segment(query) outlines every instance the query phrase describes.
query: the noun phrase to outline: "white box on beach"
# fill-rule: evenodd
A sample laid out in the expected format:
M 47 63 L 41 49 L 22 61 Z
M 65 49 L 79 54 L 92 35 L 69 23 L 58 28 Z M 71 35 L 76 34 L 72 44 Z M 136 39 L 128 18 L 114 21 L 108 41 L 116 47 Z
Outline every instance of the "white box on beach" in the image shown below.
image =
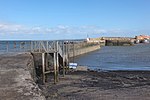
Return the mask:
M 69 68 L 71 68 L 76 69 L 77 67 L 77 63 L 69 63 Z

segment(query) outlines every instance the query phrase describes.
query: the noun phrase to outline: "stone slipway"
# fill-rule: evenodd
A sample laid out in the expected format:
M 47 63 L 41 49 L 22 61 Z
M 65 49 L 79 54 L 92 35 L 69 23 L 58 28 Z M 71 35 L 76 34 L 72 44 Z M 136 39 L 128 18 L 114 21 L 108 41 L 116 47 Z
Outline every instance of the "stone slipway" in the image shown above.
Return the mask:
M 41 93 L 41 91 L 36 84 L 33 79 L 34 74 L 33 65 L 33 59 L 31 55 L 29 54 L 9 54 L 5 55 L 0 55 L 0 100 L 45 100 L 45 98 Z

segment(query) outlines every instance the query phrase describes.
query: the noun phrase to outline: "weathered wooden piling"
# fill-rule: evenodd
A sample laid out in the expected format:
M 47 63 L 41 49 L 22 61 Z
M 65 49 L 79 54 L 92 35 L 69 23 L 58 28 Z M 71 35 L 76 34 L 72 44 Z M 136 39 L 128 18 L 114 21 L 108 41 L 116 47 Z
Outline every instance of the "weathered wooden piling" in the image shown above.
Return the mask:
M 56 70 L 57 73 L 55 74 L 57 75 L 56 77 L 57 81 L 56 79 L 57 83 L 59 80 L 58 76 L 59 78 L 59 57 L 58 50 L 59 52 L 58 47 L 59 49 L 58 44 L 58 40 L 56 43 L 56 67 L 57 65 Z
M 9 44 L 10 43 L 6 42 L 6 47 L 8 53 L 9 50 Z
M 65 66 L 66 58 L 66 46 L 64 45 L 64 41 L 62 44 L 63 57 L 63 78 L 65 75 L 66 68 L 65 70 L 66 64 Z
M 46 66 L 45 61 L 45 53 L 42 53 L 42 80 L 44 85 L 45 83 L 45 64 Z
M 53 72 L 54 72 L 54 84 L 56 84 L 59 80 L 59 75 L 58 77 L 59 73 L 59 65 L 58 58 L 58 54 L 59 53 L 55 52 L 53 54 L 53 66 L 54 70 L 53 71 L 49 70 L 45 70 L 47 69 L 45 68 L 49 66 L 48 59 L 49 53 L 42 53 L 42 81 L 44 85 L 46 81 L 46 74 Z
M 57 69 L 56 56 L 56 52 L 52 53 L 54 54 L 54 58 L 53 56 L 54 62 L 54 82 L 56 85 L 57 79 Z

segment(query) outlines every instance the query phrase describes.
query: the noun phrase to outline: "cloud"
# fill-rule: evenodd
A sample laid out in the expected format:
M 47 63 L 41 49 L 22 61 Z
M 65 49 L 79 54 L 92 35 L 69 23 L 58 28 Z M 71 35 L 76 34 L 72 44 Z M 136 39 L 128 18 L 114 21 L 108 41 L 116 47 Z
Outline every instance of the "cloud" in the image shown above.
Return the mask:
M 91 37 L 111 36 L 135 36 L 135 34 L 131 34 L 132 32 L 137 34 L 138 30 L 131 30 L 113 29 L 105 29 L 98 26 L 91 25 L 83 26 L 73 26 L 59 25 L 55 27 L 41 27 L 43 26 L 28 27 L 21 25 L 5 23 L 0 23 L 0 35 L 2 40 L 5 37 L 1 37 L 5 35 L 6 40 L 8 36 L 9 39 L 11 37 L 9 36 L 16 38 L 23 38 L 25 39 L 31 37 L 31 38 L 46 39 L 73 39 L 82 38 L 86 38 L 87 35 Z M 23 36 L 25 37 L 22 37 Z
M 74 33 L 79 34 L 83 34 L 87 33 L 85 34 L 96 33 L 106 33 L 107 31 L 103 29 L 98 28 L 100 27 L 92 26 L 80 26 L 82 27 L 71 26 L 59 25 L 55 27 L 44 28 L 39 26 L 28 28 L 30 27 L 26 27 L 22 25 L 10 24 L 6 24 L 0 23 L 0 33 L 4 33 L 2 34 L 9 33 L 14 33 L 19 34 L 17 33 L 21 34 L 19 33 L 31 34 L 42 33 L 42 34 L 44 33 L 49 34 L 53 33 L 54 34 L 76 34 Z
M 17 33 L 25 30 L 25 28 L 24 27 L 20 25 L 10 24 L 5 24 L 7 23 L 4 24 L 0 23 L 0 33 Z

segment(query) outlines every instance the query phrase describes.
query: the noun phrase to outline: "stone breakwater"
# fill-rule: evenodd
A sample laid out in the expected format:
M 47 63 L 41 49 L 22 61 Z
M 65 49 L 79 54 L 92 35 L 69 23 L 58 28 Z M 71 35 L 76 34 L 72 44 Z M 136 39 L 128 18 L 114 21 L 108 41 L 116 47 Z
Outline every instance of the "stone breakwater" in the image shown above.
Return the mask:
M 3 100 L 45 100 L 45 98 L 42 94 L 41 91 L 38 86 L 35 82 L 34 79 L 35 79 L 33 57 L 32 58 L 31 54 L 11 54 L 9 55 L 0 55 L 0 98 Z
M 80 55 L 94 51 L 100 49 L 100 44 L 98 43 L 78 43 L 76 44 L 71 44 L 70 47 L 69 53 L 69 57 L 79 56 Z
M 75 52 L 71 51 L 69 54 L 69 57 L 77 56 L 87 53 L 100 49 L 100 46 L 90 46 L 92 47 L 83 48 L 73 51 Z
M 135 38 L 127 37 L 101 37 L 99 38 L 90 38 L 89 37 L 88 42 L 92 43 L 90 42 L 98 42 L 102 44 L 100 45 L 104 44 L 102 45 L 111 46 L 122 46 L 133 45 L 135 42 Z

